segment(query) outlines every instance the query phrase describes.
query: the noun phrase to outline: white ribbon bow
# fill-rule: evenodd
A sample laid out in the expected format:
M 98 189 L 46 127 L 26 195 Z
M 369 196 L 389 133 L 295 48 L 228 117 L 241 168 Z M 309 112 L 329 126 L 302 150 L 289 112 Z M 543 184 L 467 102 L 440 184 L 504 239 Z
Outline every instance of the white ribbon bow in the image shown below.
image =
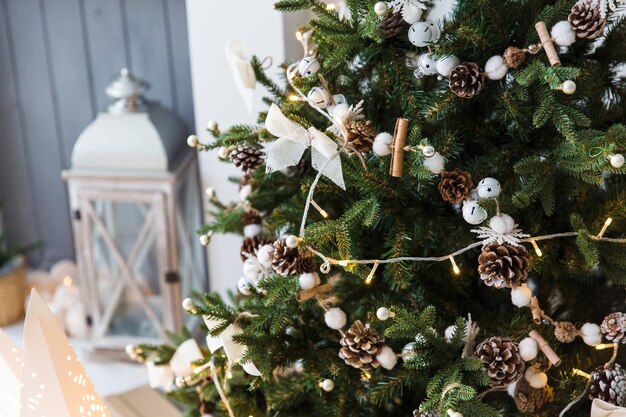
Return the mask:
M 606 402 L 598 399 L 594 399 L 592 403 L 590 417 L 626 417 L 626 408 L 613 405 Z
M 229 362 L 234 363 L 239 362 L 241 358 L 247 351 L 247 346 L 239 344 L 233 340 L 233 336 L 240 334 L 242 331 L 240 327 L 235 324 L 230 324 L 217 336 L 206 335 L 207 345 L 212 353 L 223 347 Z M 255 376 L 261 376 L 261 373 L 252 362 L 248 361 L 247 363 L 241 365 L 244 370 L 249 374 Z M 209 331 L 223 323 L 221 320 L 216 320 L 205 316 L 204 321 Z
M 254 94 L 254 90 L 256 85 L 256 77 L 251 63 L 247 56 L 247 55 L 244 45 L 238 41 L 234 40 L 228 40 L 225 46 L 226 57 L 232 70 L 236 86 L 243 98 L 249 112 L 251 111 Z
M 266 161 L 267 172 L 281 170 L 299 163 L 305 150 L 310 146 L 312 154 L 312 166 L 340 187 L 345 190 L 345 185 L 342 172 L 341 161 L 339 156 L 337 143 L 323 133 L 312 127 L 307 130 L 301 125 L 287 118 L 276 104 L 272 104 L 268 113 L 265 124 L 266 128 L 270 133 L 278 138 L 271 146 Z

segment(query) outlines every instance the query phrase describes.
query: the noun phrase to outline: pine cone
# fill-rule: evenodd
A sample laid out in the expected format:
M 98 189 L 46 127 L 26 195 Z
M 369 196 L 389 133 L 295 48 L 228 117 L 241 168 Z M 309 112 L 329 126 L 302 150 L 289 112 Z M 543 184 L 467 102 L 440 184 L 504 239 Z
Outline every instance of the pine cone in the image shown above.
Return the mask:
M 626 372 L 619 364 L 613 363 L 602 366 L 593 371 L 590 376 L 590 399 L 596 398 L 621 407 L 626 406 Z
M 479 357 L 486 369 L 493 387 L 505 387 L 519 379 L 524 374 L 525 365 L 523 360 L 520 355 L 519 351 L 518 344 L 509 338 L 501 337 L 492 337 L 485 340 L 479 344 L 476 350 L 476 356 Z
M 508 243 L 499 244 L 495 242 L 484 246 L 478 260 L 479 265 L 478 270 L 480 277 L 487 286 L 492 286 L 496 288 L 512 288 L 518 286 L 526 281 L 530 267 L 528 250 L 523 246 L 512 245 Z
M 504 60 L 507 67 L 514 69 L 518 67 L 525 62 L 526 56 L 523 50 L 519 48 L 515 47 L 508 47 L 505 51 L 503 55 Z
M 394 37 L 401 33 L 407 29 L 409 25 L 403 18 L 402 11 L 388 13 L 386 17 L 382 19 L 379 26 L 383 34 L 383 39 L 389 39 Z
M 464 62 L 456 67 L 450 73 L 449 87 L 458 97 L 465 98 L 472 98 L 480 92 L 484 83 L 484 77 L 480 69 L 476 63 L 468 62 Z
M 315 269 L 315 260 L 309 253 L 299 248 L 289 248 L 286 244 L 285 239 L 281 239 L 273 242 L 274 251 L 270 253 L 272 259 L 271 260 L 273 269 L 279 274 L 284 275 L 299 275 L 306 273 L 313 272 Z
M 381 366 L 376 357 L 379 351 L 384 345 L 384 336 L 380 335 L 377 331 L 371 328 L 369 324 L 364 324 L 358 319 L 348 330 L 342 338 L 340 342 L 342 347 L 338 356 L 348 364 L 358 369 L 368 370 L 374 368 Z
M 576 327 L 573 323 L 564 321 L 565 322 L 555 322 L 555 328 L 554 333 L 557 340 L 562 343 L 569 343 L 575 340 L 579 333 L 578 329 Z
M 257 250 L 262 246 L 273 243 L 272 241 L 260 235 L 256 235 L 252 237 L 246 237 L 243 241 L 240 252 L 241 258 L 243 262 L 250 256 L 254 256 Z
M 446 201 L 456 204 L 460 203 L 464 200 L 471 194 L 471 190 L 474 184 L 470 173 L 456 168 L 451 171 L 443 171 L 441 175 L 441 179 L 438 187 L 442 197 Z
M 568 20 L 577 37 L 589 39 L 594 39 L 603 34 L 604 29 L 607 19 L 602 17 L 598 6 L 592 6 L 590 0 L 585 0 L 587 1 L 577 3 L 573 6 L 569 15 Z
M 552 401 L 553 397 L 553 391 L 547 384 L 544 388 L 538 389 L 532 388 L 525 378 L 520 378 L 517 382 L 514 392 L 514 400 L 519 411 L 523 413 L 531 413 L 539 409 L 547 403 Z
M 372 149 L 373 143 L 377 133 L 370 121 L 352 121 L 346 126 L 348 134 L 346 150 L 350 153 L 356 152 L 363 154 L 369 153 Z
M 257 224 L 261 224 L 262 220 L 261 217 L 259 213 L 256 209 L 250 209 L 245 212 L 243 217 L 243 221 L 244 225 Z
M 245 173 L 252 171 L 259 167 L 264 162 L 264 153 L 262 147 L 255 145 L 239 145 L 232 150 L 229 155 L 230 160 L 236 167 L 240 167 Z
M 601 329 L 602 333 L 607 340 L 617 343 L 621 342 L 626 345 L 626 337 L 624 337 L 626 332 L 626 314 L 619 312 L 614 312 L 605 317 L 605 318 L 601 325 Z

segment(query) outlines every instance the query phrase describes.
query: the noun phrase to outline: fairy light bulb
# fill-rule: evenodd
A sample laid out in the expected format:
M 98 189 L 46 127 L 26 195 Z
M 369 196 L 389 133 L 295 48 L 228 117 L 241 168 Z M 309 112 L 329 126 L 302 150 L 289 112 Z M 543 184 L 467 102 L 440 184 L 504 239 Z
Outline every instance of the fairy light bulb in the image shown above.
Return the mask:
M 541 257 L 543 254 L 541 250 L 537 244 L 535 240 L 532 240 L 530 241 L 537 255 L 537 256 Z
M 614 348 L 618 345 L 615 343 L 601 343 L 594 346 L 596 350 L 602 350 L 607 349 Z
M 457 275 L 461 274 L 460 273 L 460 270 L 453 256 L 450 256 L 449 258 L 452 265 L 453 272 Z
M 299 96 L 295 94 L 291 94 L 288 96 L 288 100 L 292 102 L 300 101 L 301 100 Z
M 379 261 L 376 261 L 370 272 L 366 278 L 364 282 L 366 285 L 370 285 L 372 283 L 374 276 L 379 264 Z
M 579 376 L 589 379 L 590 379 L 590 374 L 587 373 L 579 369 L 575 368 L 572 371 L 573 374 Z
M 318 211 L 322 216 L 322 217 L 327 218 L 329 217 L 328 213 L 320 206 L 313 200 L 311 198 L 311 203 Z
M 610 218 L 607 218 L 602 228 L 599 233 L 598 232 L 597 238 L 601 238 L 604 234 L 607 229 L 612 222 L 612 218 L 608 217 Z

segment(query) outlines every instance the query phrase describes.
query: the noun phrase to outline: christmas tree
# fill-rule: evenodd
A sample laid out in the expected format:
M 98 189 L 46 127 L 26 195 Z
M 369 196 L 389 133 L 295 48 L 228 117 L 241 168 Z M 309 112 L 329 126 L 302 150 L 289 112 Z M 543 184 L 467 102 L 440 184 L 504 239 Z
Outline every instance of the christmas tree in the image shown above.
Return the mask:
M 241 292 L 231 304 L 215 294 L 199 295 L 182 303 L 188 312 L 204 319 L 208 329 L 207 346 L 199 349 L 186 333 L 167 346 L 130 346 L 129 354 L 153 366 L 172 367 L 177 378 L 171 397 L 189 406 L 187 415 L 242 416 L 519 416 L 589 416 L 591 398 L 597 407 L 626 406 L 626 373 L 618 346 L 626 341 L 626 319 L 623 288 L 626 283 L 626 199 L 624 155 L 626 148 L 626 80 L 618 74 L 626 58 L 626 27 L 619 0 L 462 0 L 445 20 L 429 20 L 429 3 L 418 0 L 348 0 L 343 4 L 327 4 L 318 0 L 281 0 L 274 5 L 281 13 L 309 9 L 318 17 L 296 34 L 305 49 L 302 60 L 279 67 L 286 83 L 273 82 L 262 59 L 245 57 L 234 44 L 229 49 L 239 83 L 248 88 L 255 79 L 271 93 L 256 125 L 237 125 L 221 132 L 216 123 L 208 124 L 215 141 L 202 143 L 193 135 L 188 143 L 200 150 L 218 149 L 222 160 L 240 167 L 241 202 L 225 203 L 210 193 L 213 220 L 198 233 L 204 245 L 214 233 L 242 233 L 243 278 L 231 277 Z

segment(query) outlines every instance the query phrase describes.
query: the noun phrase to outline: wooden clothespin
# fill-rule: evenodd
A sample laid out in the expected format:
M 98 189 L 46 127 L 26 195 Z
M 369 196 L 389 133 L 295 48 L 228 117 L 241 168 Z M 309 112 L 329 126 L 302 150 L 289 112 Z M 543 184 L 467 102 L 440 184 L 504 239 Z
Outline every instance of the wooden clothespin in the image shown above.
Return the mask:
M 390 170 L 390 175 L 394 177 L 403 177 L 403 171 L 405 147 L 408 136 L 409 120 L 402 118 L 397 118 L 393 137 Z

